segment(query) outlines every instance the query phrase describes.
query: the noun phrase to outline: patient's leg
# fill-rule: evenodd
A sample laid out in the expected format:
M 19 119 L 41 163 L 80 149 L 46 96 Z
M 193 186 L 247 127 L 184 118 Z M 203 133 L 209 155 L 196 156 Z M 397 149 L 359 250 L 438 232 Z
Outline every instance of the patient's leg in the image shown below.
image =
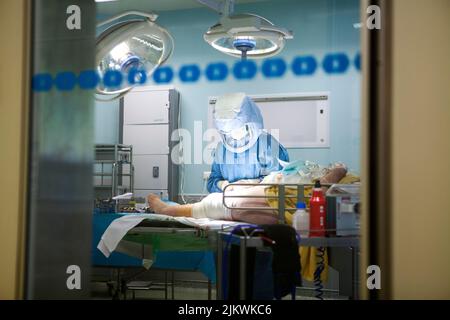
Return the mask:
M 222 194 L 218 193 L 214 193 L 209 195 L 200 202 L 195 204 L 172 206 L 165 204 L 157 195 L 151 194 L 148 197 L 148 203 L 155 213 L 173 216 L 193 217 L 193 207 L 196 206 L 196 214 L 195 218 L 209 218 L 219 220 L 232 220 L 258 224 L 270 224 L 277 223 L 277 218 L 273 211 L 249 210 L 244 210 L 232 209 L 230 216 L 229 210 L 224 207 L 222 203 Z M 231 198 L 226 202 L 230 208 L 239 207 L 257 207 L 266 208 L 269 206 L 264 198 Z M 232 191 L 230 195 L 243 195 L 260 196 L 264 195 L 264 187 L 254 187 L 250 188 L 238 188 Z
M 178 217 L 176 216 L 192 217 L 192 206 L 191 204 L 172 206 L 169 205 L 160 200 L 158 196 L 154 194 L 149 194 L 147 198 L 149 204 L 151 208 L 155 213 L 160 214 L 168 215 Z
M 231 212 L 233 220 L 245 222 L 255 224 L 276 224 L 278 220 L 277 219 L 276 210 L 258 210 L 232 209 Z M 232 201 L 226 203 L 231 207 L 236 208 L 236 207 L 247 208 L 251 207 L 254 208 L 268 208 L 267 200 L 264 198 L 228 198 Z M 239 195 L 263 197 L 265 196 L 265 186 L 257 186 L 239 190 L 233 190 L 231 195 Z
M 172 206 L 168 205 L 160 200 L 158 196 L 151 194 L 147 197 L 149 205 L 155 213 L 173 216 L 177 217 L 178 216 L 200 218 L 208 218 L 218 220 L 231 220 L 232 217 L 228 218 L 227 211 L 222 203 L 222 193 L 212 193 L 199 202 L 191 204 Z

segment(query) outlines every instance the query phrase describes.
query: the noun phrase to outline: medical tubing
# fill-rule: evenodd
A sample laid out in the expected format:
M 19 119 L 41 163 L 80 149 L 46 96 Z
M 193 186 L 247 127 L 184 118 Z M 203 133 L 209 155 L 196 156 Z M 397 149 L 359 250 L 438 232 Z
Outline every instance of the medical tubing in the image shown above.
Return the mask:
M 324 260 L 325 252 L 325 248 L 323 247 L 318 247 L 317 250 L 316 256 L 318 259 L 316 266 L 316 269 L 314 273 L 315 296 L 318 300 L 323 300 L 323 286 L 321 278 L 321 275 L 325 267 L 325 258 Z
M 204 198 L 208 195 L 207 188 L 207 181 L 205 180 L 203 184 L 202 194 L 202 198 Z
M 179 154 L 181 159 L 179 159 L 180 167 L 180 173 L 181 177 L 180 186 L 180 195 L 179 195 L 183 203 L 183 204 L 187 204 L 184 195 L 185 172 L 184 148 L 183 143 L 184 143 L 183 138 L 179 133 L 179 130 L 178 132 L 179 140 L 179 147 L 180 145 Z M 180 130 L 181 126 L 181 107 L 182 99 L 180 94 L 179 99 L 178 117 L 177 122 L 177 129 Z
M 256 228 L 258 227 L 256 225 L 248 224 L 245 225 L 239 225 L 233 228 L 227 238 L 222 261 L 222 280 L 223 300 L 228 299 L 228 274 L 227 276 L 228 270 L 227 266 L 228 254 L 228 250 L 231 243 L 231 240 L 234 233 L 238 230 L 244 228 Z M 220 248 L 221 250 L 224 248 Z

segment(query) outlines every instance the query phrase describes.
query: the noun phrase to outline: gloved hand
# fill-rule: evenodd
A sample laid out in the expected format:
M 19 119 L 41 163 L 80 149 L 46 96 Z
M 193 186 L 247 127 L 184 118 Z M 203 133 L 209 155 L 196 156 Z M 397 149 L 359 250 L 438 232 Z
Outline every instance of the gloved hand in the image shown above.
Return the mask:
M 218 181 L 217 184 L 218 188 L 222 190 L 223 192 L 223 190 L 226 186 L 230 184 L 228 180 L 220 180 L 222 181 Z M 231 192 L 232 188 L 232 187 L 231 187 L 226 190 L 230 190 Z

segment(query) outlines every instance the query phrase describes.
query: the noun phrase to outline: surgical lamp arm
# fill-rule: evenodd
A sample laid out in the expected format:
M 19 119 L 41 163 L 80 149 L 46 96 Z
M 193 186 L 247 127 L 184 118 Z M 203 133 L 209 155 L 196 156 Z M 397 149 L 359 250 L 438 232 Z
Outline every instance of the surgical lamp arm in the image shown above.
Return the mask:
M 135 15 L 145 17 L 149 19 L 150 21 L 155 22 L 158 17 L 158 15 L 153 13 L 148 13 L 137 11 L 128 11 L 121 13 L 110 18 L 104 21 L 97 24 L 97 27 L 101 27 L 109 24 L 123 17 L 131 15 Z
M 195 0 L 198 2 L 217 12 L 221 14 L 221 15 L 228 16 L 234 12 L 234 6 L 235 0 Z

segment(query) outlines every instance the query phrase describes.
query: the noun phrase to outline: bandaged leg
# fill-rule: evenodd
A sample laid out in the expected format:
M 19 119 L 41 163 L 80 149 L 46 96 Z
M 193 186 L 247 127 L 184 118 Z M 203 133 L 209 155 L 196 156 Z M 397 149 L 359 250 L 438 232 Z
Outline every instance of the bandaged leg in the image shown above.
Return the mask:
M 159 199 L 159 197 L 153 194 L 148 195 L 147 199 L 150 206 L 155 213 L 168 215 L 177 217 L 178 216 L 192 217 L 200 219 L 201 218 L 208 218 L 218 220 L 232 220 L 230 213 L 223 205 L 222 200 L 223 198 L 221 193 L 212 193 L 199 202 L 191 204 L 172 206 L 168 205 Z
M 256 208 L 269 208 L 266 199 L 262 198 L 252 198 L 252 196 L 264 196 L 264 187 L 260 186 L 254 187 L 236 187 L 232 190 L 226 192 L 226 196 L 247 196 L 243 198 L 227 198 L 225 199 L 227 207 L 223 206 L 223 193 L 213 193 L 204 198 L 202 201 L 193 205 L 193 217 L 198 218 L 207 218 L 219 220 L 231 220 L 257 224 L 273 224 L 277 223 L 277 218 L 273 211 L 265 210 L 259 210 Z M 235 208 L 252 208 L 251 210 L 247 209 L 232 209 Z
M 194 204 L 192 210 L 192 217 L 200 219 L 201 218 L 208 218 L 218 220 L 232 220 L 230 210 L 226 208 L 223 204 L 223 193 L 211 193 L 199 202 Z
M 148 201 L 150 206 L 156 213 L 174 216 L 182 216 L 198 218 L 208 218 L 216 220 L 231 220 L 257 224 L 272 224 L 277 223 L 277 218 L 273 211 L 252 209 L 253 210 L 239 209 L 228 209 L 237 207 L 246 208 L 250 207 L 255 208 L 267 208 L 268 205 L 265 198 L 226 198 L 227 208 L 223 205 L 223 193 L 212 193 L 199 202 L 192 204 L 174 206 L 170 206 L 160 200 L 158 196 L 152 194 L 148 196 Z M 226 195 L 243 196 L 264 196 L 264 187 L 237 187 L 231 191 L 227 191 Z

